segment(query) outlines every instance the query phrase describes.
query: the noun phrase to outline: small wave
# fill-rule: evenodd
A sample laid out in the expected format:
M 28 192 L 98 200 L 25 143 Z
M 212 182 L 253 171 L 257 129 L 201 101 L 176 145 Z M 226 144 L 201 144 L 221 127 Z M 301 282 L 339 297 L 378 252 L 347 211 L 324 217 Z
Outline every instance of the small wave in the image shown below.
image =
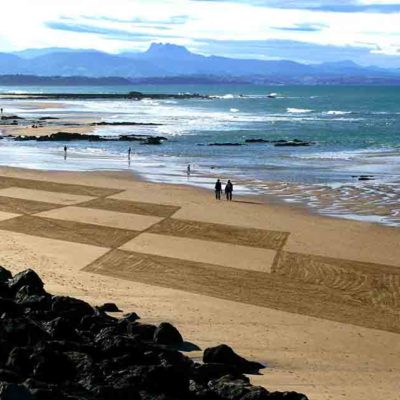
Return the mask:
M 240 110 L 236 108 L 232 108 L 231 107 L 230 112 L 235 113 L 239 112 Z
M 331 110 L 325 113 L 328 115 L 343 115 L 350 114 L 353 112 L 349 111 L 341 111 Z
M 287 112 L 290 113 L 308 113 L 314 111 L 310 109 L 305 109 L 291 108 L 287 108 Z

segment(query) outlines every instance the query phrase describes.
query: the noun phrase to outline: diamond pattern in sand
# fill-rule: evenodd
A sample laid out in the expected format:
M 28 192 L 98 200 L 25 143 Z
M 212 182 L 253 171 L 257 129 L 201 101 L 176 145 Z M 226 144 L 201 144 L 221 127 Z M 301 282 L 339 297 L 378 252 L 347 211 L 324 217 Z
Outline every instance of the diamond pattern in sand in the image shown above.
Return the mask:
M 122 190 L 34 180 L 0 177 L 0 230 L 33 236 L 54 242 L 58 247 L 64 242 L 67 248 L 72 243 L 94 246 L 102 256 L 85 267 L 86 271 L 240 302 L 375 328 L 400 332 L 400 269 L 395 267 L 289 252 L 285 248 L 290 233 L 178 219 L 174 215 L 181 207 L 151 203 L 114 198 Z M 226 254 L 230 255 L 229 261 L 224 258 Z

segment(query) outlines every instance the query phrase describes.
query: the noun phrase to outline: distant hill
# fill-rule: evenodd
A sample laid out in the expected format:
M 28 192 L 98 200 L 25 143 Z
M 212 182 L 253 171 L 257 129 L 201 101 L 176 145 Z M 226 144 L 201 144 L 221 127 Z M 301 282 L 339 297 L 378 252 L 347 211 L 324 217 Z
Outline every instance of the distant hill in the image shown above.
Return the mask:
M 95 78 L 106 77 L 119 77 L 129 79 L 160 79 L 165 82 L 171 79 L 175 81 L 180 79 L 184 81 L 194 77 L 210 79 L 214 81 L 239 81 L 269 83 L 325 84 L 334 83 L 400 83 L 400 69 L 387 70 L 375 67 L 364 67 L 345 60 L 336 62 L 307 65 L 288 60 L 263 60 L 237 59 L 215 56 L 205 56 L 193 53 L 184 47 L 171 44 L 165 44 L 153 43 L 146 52 L 126 52 L 118 54 L 111 54 L 94 50 L 83 49 L 79 50 L 60 48 L 36 49 L 30 49 L 14 53 L 0 53 L 0 75 L 26 75 L 67 77 L 74 76 Z
M 68 77 L 52 76 L 46 77 L 31 75 L 0 75 L 0 86 L 19 86 L 23 85 L 30 86 L 91 86 L 124 85 L 129 85 L 133 82 L 125 78 L 117 77 L 89 78 L 91 77 L 72 76 Z

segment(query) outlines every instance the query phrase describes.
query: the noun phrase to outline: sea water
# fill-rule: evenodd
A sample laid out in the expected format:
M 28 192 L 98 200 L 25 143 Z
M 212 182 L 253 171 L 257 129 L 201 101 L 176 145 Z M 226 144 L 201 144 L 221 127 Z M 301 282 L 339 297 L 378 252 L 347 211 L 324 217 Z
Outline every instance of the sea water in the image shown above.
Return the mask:
M 160 146 L 147 146 L 134 142 L 83 142 L 69 143 L 69 157 L 65 161 L 62 156 L 63 143 L 14 142 L 5 139 L 0 142 L 0 165 L 57 170 L 122 170 L 131 169 L 153 181 L 185 183 L 211 187 L 215 177 L 237 181 L 237 189 L 244 193 L 281 193 L 285 200 L 321 203 L 319 196 L 312 192 L 326 187 L 337 192 L 336 199 L 350 192 L 353 197 L 358 193 L 345 188 L 357 188 L 361 197 L 372 192 L 392 201 L 389 216 L 387 207 L 382 220 L 396 224 L 396 199 L 400 178 L 400 87 L 378 86 L 279 86 L 271 87 L 255 85 L 136 85 L 128 87 L 0 87 L 0 93 L 124 93 L 132 90 L 147 93 L 198 93 L 212 95 L 211 99 L 163 100 L 59 100 L 60 107 L 43 110 L 31 102 L 28 106 L 19 100 L 0 100 L 2 106 L 9 113 L 15 113 L 25 117 L 82 115 L 82 119 L 152 123 L 161 124 L 157 126 L 113 126 L 97 127 L 94 132 L 101 135 L 141 134 L 163 136 L 169 139 Z M 273 143 L 245 144 L 246 139 L 283 140 L 297 139 L 315 143 L 305 147 L 275 147 Z M 324 213 L 352 215 L 352 211 L 340 209 L 338 201 L 325 207 L 318 206 Z M 375 180 L 364 183 L 358 180 L 358 175 L 373 175 Z M 237 143 L 241 146 L 209 146 L 216 143 Z M 127 163 L 127 149 L 130 145 L 132 149 L 131 163 Z M 288 190 L 281 183 L 297 186 L 298 191 Z M 188 179 L 186 172 L 187 164 L 191 164 L 192 174 Z M 369 211 L 371 221 L 377 218 L 373 211 Z M 302 199 L 304 192 L 310 193 L 306 200 Z M 276 93 L 273 99 L 267 96 L 270 92 Z M 57 103 L 53 101 L 44 100 L 36 102 Z

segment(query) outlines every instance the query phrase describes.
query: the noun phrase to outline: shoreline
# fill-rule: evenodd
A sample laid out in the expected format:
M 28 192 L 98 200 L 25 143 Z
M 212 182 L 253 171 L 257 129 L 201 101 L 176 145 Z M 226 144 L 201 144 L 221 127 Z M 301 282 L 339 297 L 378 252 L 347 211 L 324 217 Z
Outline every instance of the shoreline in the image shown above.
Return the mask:
M 220 178 L 236 179 L 236 188 L 247 196 L 256 196 L 271 202 L 282 204 L 293 204 L 317 215 L 326 215 L 337 218 L 356 220 L 391 226 L 400 226 L 400 196 L 398 175 L 375 174 L 376 181 L 358 182 L 362 169 L 353 179 L 349 171 L 347 176 L 337 177 L 340 184 L 328 180 L 324 183 L 300 183 L 305 181 L 291 182 L 281 172 L 268 172 L 269 164 L 258 172 L 250 171 L 242 174 L 239 167 L 228 167 L 210 158 L 199 161 L 201 171 L 192 175 L 190 186 L 213 186 L 212 180 L 217 178 L 217 171 L 221 171 Z M 163 135 L 172 140 L 162 145 L 165 150 L 148 150 L 143 146 L 134 146 L 134 155 L 131 166 L 149 182 L 162 182 L 176 184 L 185 183 L 185 163 L 192 161 L 196 162 L 196 158 L 182 157 L 176 162 L 174 153 L 182 151 L 185 155 L 186 144 L 175 144 L 168 125 L 123 127 L 91 125 L 100 121 L 125 121 L 125 114 L 118 114 L 117 110 L 105 110 L 101 111 L 97 108 L 78 111 L 66 102 L 38 102 L 16 99 L 14 105 L 19 108 L 22 114 L 28 113 L 28 119 L 19 126 L 6 126 L 0 127 L 6 134 L 32 136 L 42 136 L 59 131 L 84 134 L 115 135 L 125 136 L 133 131 L 140 136 Z M 18 155 L 19 166 L 31 168 L 43 166 L 48 171 L 52 166 L 56 170 L 123 170 L 131 168 L 124 163 L 125 151 L 131 143 L 119 144 L 111 140 L 105 144 L 90 142 L 75 143 L 50 141 L 37 144 L 33 142 L 28 145 L 14 146 L 4 140 L 4 147 L 10 151 L 8 155 L 6 151 L 4 165 L 11 165 Z M 43 127 L 33 129 L 22 125 L 47 114 L 60 117 L 59 121 L 46 121 Z M 60 161 L 57 146 L 61 147 L 65 144 L 71 149 L 70 167 Z M 135 124 L 149 124 L 149 120 L 139 118 Z M 218 152 L 225 156 L 227 151 L 218 147 Z M 35 105 L 36 109 L 29 115 L 29 108 Z M 157 128 L 166 129 L 168 133 L 159 132 Z M 134 156 L 138 156 L 138 165 L 135 166 Z M 159 103 L 156 107 L 169 106 Z M 80 147 L 87 148 L 87 155 Z M 274 179 L 268 180 L 270 173 Z M 61 110 L 56 111 L 57 104 Z M 174 150 L 177 145 L 182 146 Z

